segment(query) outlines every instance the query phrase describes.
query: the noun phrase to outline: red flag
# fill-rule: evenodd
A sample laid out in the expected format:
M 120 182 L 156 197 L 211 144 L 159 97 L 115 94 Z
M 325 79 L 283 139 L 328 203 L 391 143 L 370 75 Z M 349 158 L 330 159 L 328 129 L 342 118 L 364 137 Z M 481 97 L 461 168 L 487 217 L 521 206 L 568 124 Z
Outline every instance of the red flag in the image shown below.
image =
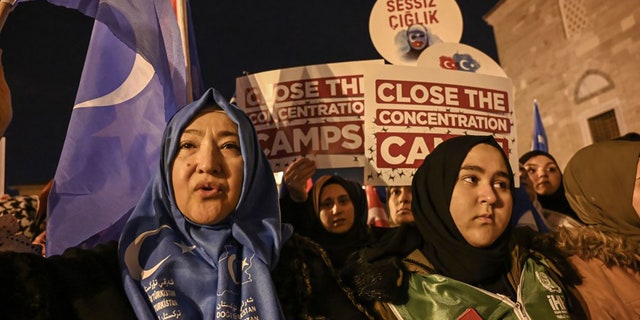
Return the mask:
M 374 186 L 366 186 L 365 191 L 367 196 L 368 206 L 368 224 L 378 227 L 390 227 L 388 216 L 384 206 L 377 193 Z

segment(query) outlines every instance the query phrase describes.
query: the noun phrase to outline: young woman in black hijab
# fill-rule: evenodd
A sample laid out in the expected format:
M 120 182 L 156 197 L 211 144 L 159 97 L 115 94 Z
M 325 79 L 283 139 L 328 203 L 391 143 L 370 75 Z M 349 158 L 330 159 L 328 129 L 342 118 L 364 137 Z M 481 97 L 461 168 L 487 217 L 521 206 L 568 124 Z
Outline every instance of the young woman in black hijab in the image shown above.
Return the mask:
M 317 179 L 309 193 L 309 198 L 306 204 L 302 204 L 299 211 L 292 211 L 286 206 L 282 206 L 283 222 L 293 222 L 295 232 L 308 237 L 322 246 L 327 252 L 335 267 L 341 267 L 348 255 L 365 246 L 371 241 L 371 236 L 366 222 L 368 209 L 364 191 L 358 183 L 346 180 L 339 176 L 333 175 L 326 175 Z M 341 200 L 352 203 L 343 206 L 347 208 L 352 206 L 352 209 L 336 209 L 336 211 L 343 211 L 342 215 L 346 217 L 342 220 L 332 218 L 336 215 L 331 207 L 337 207 L 341 206 L 339 197 L 328 201 L 329 197 L 325 196 L 325 191 L 332 185 L 337 185 L 345 191 L 349 199 Z M 333 227 L 341 221 L 346 221 L 341 229 Z M 326 214 L 333 217 L 324 219 L 325 211 L 330 211 Z
M 529 176 L 537 195 L 537 199 L 543 208 L 564 214 L 569 216 L 577 221 L 581 221 L 577 214 L 570 205 L 565 195 L 562 173 L 554 157 L 549 153 L 539 150 L 532 150 L 522 155 L 519 160 L 520 164 L 523 165 Z
M 471 319 L 498 319 L 527 316 L 532 319 L 568 319 L 571 315 L 564 281 L 579 281 L 567 264 L 559 264 L 531 247 L 531 234 L 512 229 L 509 223 L 513 205 L 514 185 L 513 174 L 506 156 L 492 136 L 461 136 L 444 141 L 431 152 L 415 174 L 412 185 L 415 224 L 402 226 L 381 241 L 381 245 L 361 251 L 355 266 L 349 262 L 348 274 L 344 274 L 349 284 L 354 286 L 359 298 L 366 300 L 377 300 L 375 311 L 380 318 L 387 319 Z M 395 272 L 379 272 L 379 262 L 402 256 L 404 265 Z M 398 292 L 394 297 L 382 296 L 380 292 Z M 390 277 L 395 278 L 396 287 L 388 288 Z
M 349 255 L 371 243 L 372 236 L 369 231 L 366 220 L 368 211 L 365 193 L 361 185 L 336 175 L 326 175 L 318 178 L 308 192 L 305 189 L 307 179 L 313 174 L 315 166 L 306 159 L 295 162 L 285 175 L 294 175 L 292 179 L 284 178 L 290 194 L 284 194 L 280 201 L 283 222 L 293 224 L 294 234 L 290 240 L 286 242 L 278 266 L 272 273 L 283 308 L 287 319 L 308 319 L 312 318 L 341 319 L 371 319 L 364 306 L 358 302 L 350 289 L 344 286 L 339 276 L 339 271 Z M 310 165 L 307 175 L 296 167 Z

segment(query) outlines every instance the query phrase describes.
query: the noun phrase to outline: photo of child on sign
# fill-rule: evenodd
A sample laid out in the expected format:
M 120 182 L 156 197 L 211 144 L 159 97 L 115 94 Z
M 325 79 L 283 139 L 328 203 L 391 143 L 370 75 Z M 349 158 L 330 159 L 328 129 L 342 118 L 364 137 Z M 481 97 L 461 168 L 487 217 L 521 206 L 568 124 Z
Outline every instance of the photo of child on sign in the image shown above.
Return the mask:
M 377 1 L 374 5 L 370 16 L 369 25 L 370 37 L 377 51 L 388 61 L 392 64 L 401 65 L 415 66 L 421 53 L 431 46 L 438 43 L 459 43 L 462 33 L 463 25 L 461 12 L 455 0 L 391 0 L 389 1 Z

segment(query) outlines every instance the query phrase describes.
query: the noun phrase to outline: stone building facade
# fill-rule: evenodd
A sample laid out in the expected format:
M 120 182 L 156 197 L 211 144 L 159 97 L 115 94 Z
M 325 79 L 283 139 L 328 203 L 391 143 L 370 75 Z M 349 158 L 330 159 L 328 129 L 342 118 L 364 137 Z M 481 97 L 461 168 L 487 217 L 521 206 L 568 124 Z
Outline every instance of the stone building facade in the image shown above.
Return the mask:
M 531 149 L 533 129 L 533 100 L 537 99 L 542 120 L 546 131 L 550 153 L 554 155 L 562 169 L 577 150 L 596 141 L 631 132 L 640 132 L 640 24 L 640 3 L 636 0 L 601 1 L 594 0 L 502 0 L 485 16 L 485 20 L 493 27 L 501 65 L 514 84 L 518 152 L 522 154 Z

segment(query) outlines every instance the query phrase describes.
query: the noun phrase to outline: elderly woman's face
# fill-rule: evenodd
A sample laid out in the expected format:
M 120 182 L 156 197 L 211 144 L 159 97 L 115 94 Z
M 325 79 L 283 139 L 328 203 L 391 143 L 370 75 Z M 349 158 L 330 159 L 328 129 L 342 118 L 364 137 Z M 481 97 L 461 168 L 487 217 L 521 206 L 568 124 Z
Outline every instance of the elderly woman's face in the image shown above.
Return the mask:
M 552 159 L 544 155 L 538 155 L 531 158 L 523 164 L 528 173 L 537 194 L 542 195 L 550 195 L 556 192 L 559 189 L 561 182 L 562 184 L 560 171 L 558 167 Z
M 331 233 L 344 233 L 350 230 L 354 223 L 355 219 L 355 211 L 353 203 L 346 189 L 342 185 L 335 183 L 323 186 L 320 196 L 319 209 L 319 217 L 324 228 Z
M 508 225 L 511 215 L 513 203 L 513 196 L 510 190 L 510 181 L 509 172 L 500 150 L 487 144 L 478 144 L 470 150 L 462 164 L 451 196 L 450 211 L 453 219 L 458 229 L 466 241 L 472 246 L 481 248 L 490 246 L 500 237 Z
M 243 167 L 244 163 L 241 152 L 237 125 L 222 111 L 206 110 L 201 113 L 185 128 L 180 138 L 178 150 L 172 166 L 172 172 L 173 188 L 177 205 L 181 212 L 191 221 L 195 223 L 209 225 L 217 224 L 227 217 L 235 208 L 241 194 L 243 179 Z

